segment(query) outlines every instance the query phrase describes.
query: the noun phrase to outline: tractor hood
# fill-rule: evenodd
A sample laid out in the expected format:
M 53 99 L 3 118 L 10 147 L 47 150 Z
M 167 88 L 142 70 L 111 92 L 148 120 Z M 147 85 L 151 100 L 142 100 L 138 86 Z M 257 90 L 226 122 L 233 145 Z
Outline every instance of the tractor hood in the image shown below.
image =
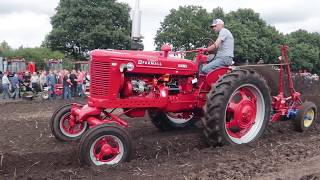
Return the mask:
M 193 61 L 174 57 L 164 57 L 164 51 L 139 51 L 117 50 L 94 50 L 91 55 L 92 55 L 91 61 L 107 62 L 112 64 L 113 68 L 120 67 L 121 65 L 125 65 L 129 63 L 132 68 L 127 72 L 133 73 L 156 74 L 160 74 L 183 75 L 193 75 L 198 72 L 198 69 Z

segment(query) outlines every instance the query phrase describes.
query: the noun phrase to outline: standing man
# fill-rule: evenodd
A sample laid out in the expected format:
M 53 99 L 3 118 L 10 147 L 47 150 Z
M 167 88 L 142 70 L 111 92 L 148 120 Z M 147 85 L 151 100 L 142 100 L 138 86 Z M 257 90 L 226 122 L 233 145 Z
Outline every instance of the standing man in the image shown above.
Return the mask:
M 54 90 L 55 85 L 57 81 L 56 76 L 52 71 L 50 71 L 48 77 L 47 75 L 47 80 L 49 88 L 49 100 L 55 99 L 56 97 Z
M 65 70 L 63 81 L 63 99 L 68 100 L 66 99 L 71 99 L 71 83 L 72 85 L 70 78 L 69 79 L 70 74 L 69 71 Z
M 12 79 L 12 87 L 14 90 L 14 96 L 16 100 L 19 99 L 20 91 L 20 83 L 19 78 L 17 73 L 15 73 Z
M 41 72 L 40 71 L 40 76 L 39 78 L 41 90 L 42 91 L 44 90 L 42 89 L 48 85 L 47 80 L 47 74 L 45 70 Z
M 70 75 L 69 78 L 71 82 L 71 97 L 76 97 L 77 93 L 77 74 L 75 70 L 72 70 Z
M 232 65 L 233 61 L 234 53 L 234 39 L 232 34 L 228 29 L 224 28 L 224 22 L 220 19 L 214 19 L 211 25 L 210 25 L 213 30 L 218 33 L 219 33 L 218 37 L 214 43 L 207 48 L 208 51 L 212 51 L 216 50 L 217 52 L 215 56 L 213 57 L 208 56 L 208 63 L 202 67 L 202 72 L 206 74 L 219 67 L 228 66 Z
M 8 96 L 8 99 L 10 99 L 9 90 L 10 82 L 8 77 L 8 73 L 6 72 L 5 72 L 2 78 L 2 82 L 3 94 L 3 99 L 6 99 Z

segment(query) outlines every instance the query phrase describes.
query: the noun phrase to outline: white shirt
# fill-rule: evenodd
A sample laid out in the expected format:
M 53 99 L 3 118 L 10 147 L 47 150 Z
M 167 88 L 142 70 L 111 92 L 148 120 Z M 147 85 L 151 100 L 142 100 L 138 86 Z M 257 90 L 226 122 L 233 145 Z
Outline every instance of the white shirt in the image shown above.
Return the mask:
M 4 75 L 2 78 L 2 84 L 10 84 L 10 82 L 7 76 L 8 75 Z
M 33 75 L 32 75 L 30 80 L 32 84 L 33 83 L 39 83 L 39 78 L 36 74 L 35 76 Z

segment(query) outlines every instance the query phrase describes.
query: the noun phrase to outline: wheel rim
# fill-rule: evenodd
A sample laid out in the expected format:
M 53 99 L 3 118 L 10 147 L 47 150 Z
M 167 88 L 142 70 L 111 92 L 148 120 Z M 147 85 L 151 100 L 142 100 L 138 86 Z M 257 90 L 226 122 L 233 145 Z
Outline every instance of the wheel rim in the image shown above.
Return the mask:
M 42 96 L 43 99 L 48 99 L 49 98 L 49 94 L 47 93 L 43 93 Z
M 60 124 L 60 129 L 63 135 L 67 136 L 68 137 L 76 137 L 80 135 L 85 131 L 87 127 L 87 123 L 86 122 L 80 123 L 76 123 L 72 121 L 70 117 L 71 113 L 69 112 L 65 114 L 61 117 Z
M 238 144 L 247 143 L 253 140 L 258 134 L 261 130 L 263 123 L 265 115 L 265 103 L 264 98 L 260 90 L 255 86 L 251 84 L 245 84 L 236 89 L 230 97 L 227 105 L 226 112 L 226 131 L 228 135 L 232 141 Z
M 183 112 L 179 113 L 167 112 L 169 113 L 166 113 L 167 118 L 172 122 L 176 124 L 183 124 L 189 121 L 194 117 L 194 113 L 187 112 Z
M 106 165 L 111 165 L 119 163 L 123 157 L 124 153 L 124 146 L 122 141 L 117 137 L 113 135 L 105 135 L 95 140 L 92 144 L 90 148 L 90 158 L 94 164 L 98 166 L 108 164 Z
M 315 114 L 314 109 L 309 109 L 305 115 L 304 114 L 304 118 L 303 122 L 304 120 L 304 125 L 306 128 L 310 127 L 314 120 Z

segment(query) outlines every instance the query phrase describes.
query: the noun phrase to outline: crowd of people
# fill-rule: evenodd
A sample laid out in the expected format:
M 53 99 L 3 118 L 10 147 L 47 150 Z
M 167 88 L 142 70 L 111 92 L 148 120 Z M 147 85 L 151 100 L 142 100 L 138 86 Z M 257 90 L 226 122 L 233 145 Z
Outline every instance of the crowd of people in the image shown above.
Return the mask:
M 12 98 L 17 99 L 21 98 L 21 92 L 22 88 L 26 90 L 30 90 L 33 92 L 41 92 L 47 90 L 50 100 L 56 99 L 57 95 L 61 95 L 55 91 L 57 84 L 61 84 L 63 88 L 63 93 L 61 94 L 64 99 L 72 99 L 75 97 L 85 97 L 86 87 L 90 80 L 89 73 L 79 70 L 78 71 L 74 70 L 70 71 L 65 69 L 60 71 L 53 70 L 55 71 L 50 70 L 49 72 L 45 71 L 41 71 L 35 72 L 31 74 L 27 72 L 23 74 L 16 74 L 18 73 L 10 74 L 6 72 L 3 74 L 0 70 L 0 77 L 2 88 L 2 99 L 8 99 Z

